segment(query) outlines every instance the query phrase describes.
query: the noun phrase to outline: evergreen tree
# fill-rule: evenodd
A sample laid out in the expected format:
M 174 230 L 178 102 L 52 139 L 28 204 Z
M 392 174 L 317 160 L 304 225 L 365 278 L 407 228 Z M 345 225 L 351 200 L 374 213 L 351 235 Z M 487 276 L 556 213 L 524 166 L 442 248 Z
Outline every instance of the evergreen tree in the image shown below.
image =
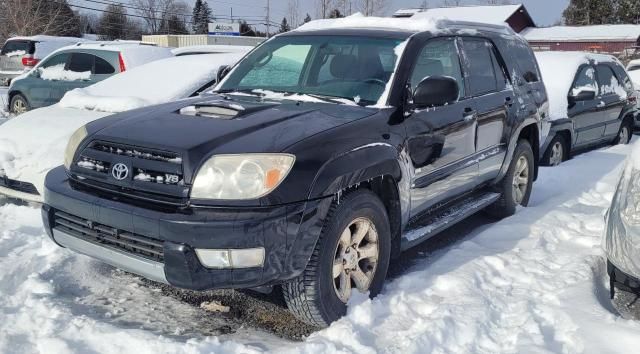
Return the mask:
M 280 27 L 280 33 L 290 32 L 291 28 L 285 16 L 282 21 Z
M 311 16 L 307 13 L 307 14 L 304 20 L 304 23 L 307 23 L 311 21 L 312 20 Z
M 640 0 L 618 0 L 618 4 L 616 11 L 616 17 L 618 22 L 624 24 L 636 24 L 640 23 Z
M 106 8 L 99 20 L 97 28 L 98 33 L 103 40 L 113 40 L 126 38 L 127 21 L 126 10 L 122 5 L 114 4 L 109 4 Z
M 203 4 L 202 0 L 196 0 L 192 11 L 192 30 L 195 34 L 199 34 L 200 32 L 201 17 L 200 16 L 202 9 L 202 4 Z
M 211 9 L 206 1 L 200 0 L 196 0 L 193 10 L 192 25 L 192 29 L 194 33 L 199 34 L 208 34 L 208 25 L 212 17 L 212 13 Z
M 343 18 L 344 16 L 340 11 L 339 9 L 333 9 L 329 14 L 329 18 Z
M 586 25 L 609 24 L 618 22 L 616 16 L 614 2 L 616 0 L 570 0 L 569 5 L 563 14 L 566 25 Z

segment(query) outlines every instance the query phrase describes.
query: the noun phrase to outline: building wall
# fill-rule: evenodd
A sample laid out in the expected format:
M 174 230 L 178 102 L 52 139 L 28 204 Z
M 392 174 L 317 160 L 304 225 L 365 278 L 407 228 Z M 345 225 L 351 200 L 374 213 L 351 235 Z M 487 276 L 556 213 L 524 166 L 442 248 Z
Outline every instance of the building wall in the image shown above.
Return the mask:
M 163 47 L 180 47 L 200 45 L 214 45 L 212 44 L 225 45 L 256 46 L 266 39 L 261 37 L 227 36 L 195 35 L 146 35 L 142 37 L 142 41 L 153 43 Z
M 630 53 L 637 44 L 634 41 L 622 42 L 543 42 L 530 41 L 530 46 L 536 51 L 583 51 L 601 53 L 606 53 L 624 57 L 630 55 Z

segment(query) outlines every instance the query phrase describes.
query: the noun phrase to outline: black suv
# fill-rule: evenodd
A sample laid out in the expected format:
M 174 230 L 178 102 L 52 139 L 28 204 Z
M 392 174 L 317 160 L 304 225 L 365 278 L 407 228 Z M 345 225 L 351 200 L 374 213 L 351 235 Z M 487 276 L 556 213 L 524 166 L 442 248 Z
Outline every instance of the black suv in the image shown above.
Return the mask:
M 527 205 L 537 170 L 540 122 L 547 99 L 535 59 L 526 42 L 505 27 L 444 22 L 438 31 L 416 33 L 401 29 L 343 28 L 294 31 L 265 42 L 232 68 L 223 72 L 224 79 L 213 94 L 111 116 L 91 123 L 74 134 L 69 143 L 64 165 L 47 174 L 43 219 L 50 236 L 58 244 L 148 278 L 182 288 L 200 290 L 219 288 L 251 288 L 265 291 L 280 285 L 290 310 L 303 321 L 323 327 L 343 315 L 352 291 L 369 292 L 372 297 L 381 291 L 390 261 L 404 251 L 484 208 L 497 218 L 512 215 L 518 205 Z

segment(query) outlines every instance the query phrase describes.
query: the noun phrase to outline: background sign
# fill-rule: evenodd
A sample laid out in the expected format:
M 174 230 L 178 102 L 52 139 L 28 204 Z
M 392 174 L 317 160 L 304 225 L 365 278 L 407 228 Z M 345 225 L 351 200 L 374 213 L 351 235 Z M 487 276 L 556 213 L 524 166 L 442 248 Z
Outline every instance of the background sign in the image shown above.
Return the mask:
M 219 35 L 240 36 L 240 23 L 234 23 L 212 22 L 214 23 L 209 23 L 208 27 L 208 31 L 210 35 Z

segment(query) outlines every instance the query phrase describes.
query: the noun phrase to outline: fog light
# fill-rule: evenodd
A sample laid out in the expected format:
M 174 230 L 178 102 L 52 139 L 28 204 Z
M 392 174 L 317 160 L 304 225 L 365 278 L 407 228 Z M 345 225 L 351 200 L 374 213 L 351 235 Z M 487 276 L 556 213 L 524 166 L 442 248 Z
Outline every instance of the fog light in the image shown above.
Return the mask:
M 253 248 L 249 249 L 231 249 L 227 250 L 213 249 L 196 249 L 196 253 L 200 261 L 205 267 L 210 268 L 222 269 L 229 268 L 245 268 L 260 267 L 264 265 L 265 252 L 264 248 Z

